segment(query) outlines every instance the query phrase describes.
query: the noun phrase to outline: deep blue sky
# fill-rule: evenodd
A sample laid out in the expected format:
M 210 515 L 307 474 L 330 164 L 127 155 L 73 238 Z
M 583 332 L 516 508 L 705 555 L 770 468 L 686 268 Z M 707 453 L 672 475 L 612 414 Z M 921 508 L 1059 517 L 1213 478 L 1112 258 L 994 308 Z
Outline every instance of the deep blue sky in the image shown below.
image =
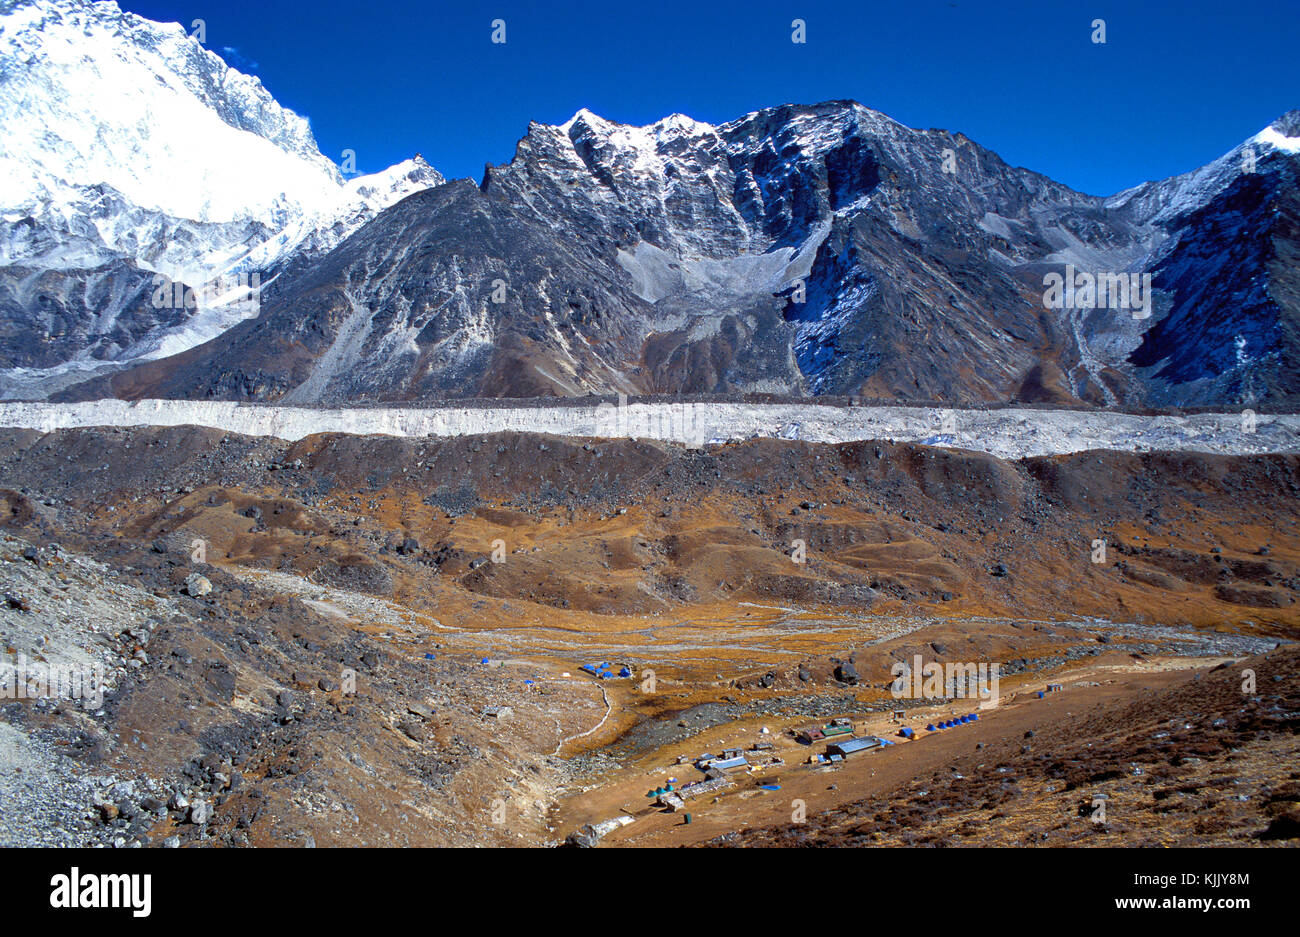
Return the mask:
M 484 163 L 507 162 L 530 120 L 560 124 L 583 106 L 613 120 L 642 125 L 676 111 L 716 124 L 768 105 L 852 98 L 912 126 L 952 128 L 993 149 L 1009 162 L 1035 169 L 1085 192 L 1103 194 L 1194 168 L 1222 154 L 1291 108 L 1300 108 L 1300 0 L 1187 0 L 1179 2 L 905 0 L 700 2 L 626 2 L 323 0 L 309 4 L 253 0 L 120 0 L 120 6 L 156 20 L 207 20 L 207 46 L 257 74 L 278 101 L 309 118 L 322 151 L 338 162 L 343 148 L 356 150 L 359 170 L 372 172 L 419 152 L 447 176 L 481 178 Z M 790 22 L 798 16 L 808 22 L 808 44 L 791 44 Z M 490 44 L 490 22 L 499 16 L 507 22 L 507 44 Z M 1092 19 L 1106 19 L 1107 44 L 1091 43 Z

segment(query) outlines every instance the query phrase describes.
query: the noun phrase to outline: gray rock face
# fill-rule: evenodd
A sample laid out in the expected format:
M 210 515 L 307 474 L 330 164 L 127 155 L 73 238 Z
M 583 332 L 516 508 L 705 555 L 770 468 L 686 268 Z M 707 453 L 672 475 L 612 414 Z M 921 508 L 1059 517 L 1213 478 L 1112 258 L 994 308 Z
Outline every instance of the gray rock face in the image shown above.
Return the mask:
M 525 396 L 605 393 L 779 392 L 961 401 L 1218 402 L 1288 399 L 1300 392 L 1294 349 L 1292 267 L 1272 258 L 1294 247 L 1296 153 L 1261 142 L 1252 174 L 1237 170 L 1241 147 L 1200 171 L 1104 199 L 1080 194 L 1035 173 L 1012 167 L 958 133 L 908 128 L 854 102 L 771 108 L 714 128 L 677 115 L 643 129 L 610 123 L 584 110 L 560 127 L 532 124 L 509 164 L 489 167 L 479 188 L 462 181 L 416 194 L 388 210 L 326 257 L 281 278 L 260 319 L 236 326 L 197 355 L 164 361 L 124 383 L 90 383 L 64 396 L 91 397 L 126 388 L 152 397 L 212 397 L 312 404 L 466 396 Z M 1089 274 L 1149 272 L 1155 285 L 1151 318 L 1135 319 L 1130 308 L 1044 308 L 1044 276 L 1069 265 Z M 1253 300 L 1227 324 L 1218 312 L 1248 285 Z M 1221 242 L 1225 218 L 1246 238 L 1229 252 Z M 1298 120 L 1289 114 L 1273 126 L 1285 143 Z
M 154 292 L 153 275 L 128 259 L 110 260 L 98 268 L 50 270 L 33 263 L 0 267 L 0 325 L 5 337 L 0 354 L 0 368 L 52 368 L 82 352 L 96 361 L 111 358 L 117 350 L 138 343 L 154 329 L 179 326 L 184 320 L 184 309 L 157 309 L 150 303 Z M 105 328 L 96 322 L 96 314 L 108 310 L 111 323 Z

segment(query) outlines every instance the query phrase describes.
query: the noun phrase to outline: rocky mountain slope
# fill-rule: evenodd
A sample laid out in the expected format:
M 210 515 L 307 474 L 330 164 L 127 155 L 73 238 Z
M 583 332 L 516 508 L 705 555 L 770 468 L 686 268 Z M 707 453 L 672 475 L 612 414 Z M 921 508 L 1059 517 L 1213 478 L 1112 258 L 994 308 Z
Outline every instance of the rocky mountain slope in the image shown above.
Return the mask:
M 1195 174 L 1140 190 L 1137 199 L 1154 197 L 1154 223 L 1167 229 L 1171 236 L 1147 260 L 1156 287 L 1168 303 L 1168 312 L 1145 333 L 1129 360 L 1147 380 L 1155 400 L 1204 403 L 1294 399 L 1299 384 L 1295 351 L 1299 325 L 1296 312 L 1300 294 L 1300 207 L 1297 155 L 1300 151 L 1300 112 L 1292 111 L 1240 148 Z M 1255 172 L 1241 172 L 1243 165 L 1255 165 Z
M 582 109 L 561 126 L 531 124 L 509 163 L 487 167 L 480 185 L 443 180 L 420 160 L 347 185 L 315 148 L 305 123 L 179 30 L 73 0 L 7 0 L 3 49 L 11 72 L 0 105 L 20 129 L 3 192 L 7 272 L 0 279 L 9 396 L 217 398 L 325 405 L 348 401 L 608 393 L 785 393 L 957 402 L 1026 400 L 1104 405 L 1285 403 L 1297 399 L 1296 191 L 1300 112 L 1291 112 L 1205 168 L 1103 198 L 1083 194 L 1002 159 L 957 132 L 912 129 L 853 101 L 771 107 L 715 127 L 677 114 L 643 127 L 622 126 Z M 259 274 L 265 286 L 256 309 L 179 309 L 145 301 L 149 273 L 199 280 L 217 270 Z M 147 92 L 111 95 L 90 114 L 83 90 L 92 81 Z M 86 375 L 87 362 L 128 361 L 132 367 Z M 109 145 L 88 150 L 79 128 L 89 123 Z M 1051 279 L 1070 277 L 1063 295 L 1052 296 Z
M 479 188 L 463 182 L 418 194 L 390 210 L 278 290 L 258 320 L 242 323 L 210 345 L 83 388 L 73 396 L 208 397 L 330 404 L 354 399 L 405 400 L 431 397 L 577 395 L 594 392 L 850 394 L 927 400 L 1246 405 L 1291 400 L 1297 392 L 1294 271 L 1297 116 L 1289 115 L 1204 170 L 1104 199 L 1086 196 L 1004 161 L 957 133 L 909 129 L 854 102 L 834 102 L 810 107 L 781 106 L 715 128 L 677 115 L 643 128 L 619 126 L 583 110 L 561 127 L 532 124 L 509 164 L 489 167 Z M 1047 308 L 1045 278 L 1052 273 L 1132 282 L 1132 296 L 1076 297 L 1063 308 Z

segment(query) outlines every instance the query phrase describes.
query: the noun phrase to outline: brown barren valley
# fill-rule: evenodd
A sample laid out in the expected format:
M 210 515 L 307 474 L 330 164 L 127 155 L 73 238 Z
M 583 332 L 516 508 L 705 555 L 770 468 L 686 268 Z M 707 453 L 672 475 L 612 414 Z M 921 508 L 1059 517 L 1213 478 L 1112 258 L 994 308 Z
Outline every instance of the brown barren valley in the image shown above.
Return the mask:
M 1300 633 L 1300 456 L 1095 452 L 1007 461 L 979 453 L 881 441 L 833 445 L 764 439 L 703 448 L 512 433 L 432 439 L 317 434 L 293 444 L 194 427 L 0 431 L 4 660 L 101 662 L 110 672 L 103 707 L 22 699 L 0 704 L 8 835 L 37 843 L 53 835 L 17 815 L 51 818 L 74 843 L 138 841 L 146 845 L 548 845 L 1042 845 L 1293 844 L 1300 826 L 1300 661 L 1293 641 Z M 998 706 L 975 698 L 895 699 L 891 667 L 917 658 L 942 665 L 998 664 Z M 794 733 L 846 719 L 854 736 L 895 742 L 821 766 L 828 739 L 802 744 Z M 706 778 L 695 759 L 742 748 L 747 762 L 673 811 L 660 795 Z M 927 732 L 926 726 L 974 713 L 979 720 Z M 608 680 L 579 668 L 609 662 Z

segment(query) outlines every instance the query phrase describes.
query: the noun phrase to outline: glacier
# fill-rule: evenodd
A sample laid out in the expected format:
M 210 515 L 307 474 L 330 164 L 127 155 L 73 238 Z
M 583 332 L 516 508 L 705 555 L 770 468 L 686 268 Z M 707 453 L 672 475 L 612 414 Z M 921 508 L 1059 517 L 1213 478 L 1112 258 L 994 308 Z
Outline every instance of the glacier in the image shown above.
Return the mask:
M 953 410 L 908 406 L 847 406 L 729 402 L 657 403 L 628 402 L 618 412 L 610 402 L 563 405 L 328 408 L 268 405 L 218 401 L 105 399 L 80 403 L 0 402 L 0 426 L 49 432 L 78 427 L 200 426 L 228 432 L 296 441 L 320 433 L 406 437 L 436 437 L 522 432 L 568 437 L 636 438 L 689 445 L 737 442 L 752 438 L 794 439 L 821 444 L 871 440 L 917 443 L 980 452 L 1011 459 L 1096 450 L 1127 451 L 1181 451 L 1223 454 L 1300 453 L 1300 415 L 1227 412 L 1152 416 L 1090 410 L 1049 410 L 1029 408 Z

